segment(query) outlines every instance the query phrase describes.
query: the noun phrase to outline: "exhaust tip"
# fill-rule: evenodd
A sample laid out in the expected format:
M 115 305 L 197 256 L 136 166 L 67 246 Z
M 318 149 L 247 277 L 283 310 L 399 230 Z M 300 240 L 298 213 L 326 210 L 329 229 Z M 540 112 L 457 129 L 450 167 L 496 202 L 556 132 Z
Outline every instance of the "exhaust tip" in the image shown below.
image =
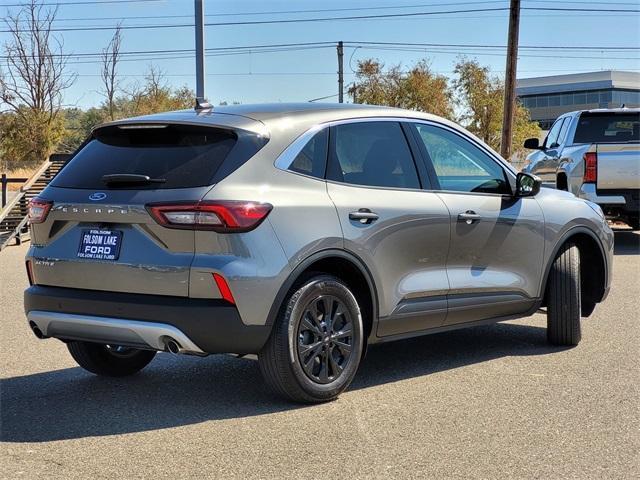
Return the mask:
M 172 339 L 168 339 L 165 344 L 168 351 L 173 354 L 178 354 L 180 351 L 180 347 L 178 343 L 174 340 Z
M 36 322 L 31 321 L 30 324 L 30 326 L 33 332 L 38 339 L 43 339 L 47 338 L 40 329 L 35 323 Z

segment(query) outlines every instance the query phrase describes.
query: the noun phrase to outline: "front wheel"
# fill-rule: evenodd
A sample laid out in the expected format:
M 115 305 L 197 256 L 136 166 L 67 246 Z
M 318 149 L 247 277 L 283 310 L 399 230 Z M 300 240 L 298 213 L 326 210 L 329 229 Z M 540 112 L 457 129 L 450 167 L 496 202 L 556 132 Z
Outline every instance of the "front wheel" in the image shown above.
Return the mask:
M 145 350 L 113 345 L 107 345 L 89 342 L 73 341 L 66 344 L 71 355 L 78 364 L 86 370 L 97 375 L 116 377 L 127 376 L 136 373 L 148 365 L 154 359 L 156 351 Z
M 289 295 L 278 318 L 268 341 L 259 355 L 259 365 L 266 382 L 277 393 L 289 399 L 300 402 L 311 403 L 333 400 L 348 387 L 355 375 L 360 362 L 363 346 L 363 329 L 360 309 L 355 297 L 346 284 L 339 279 L 329 275 L 318 275 L 309 279 Z
M 566 244 L 561 248 L 552 265 L 547 284 L 547 338 L 550 343 L 556 345 L 577 345 L 581 339 L 581 296 L 580 257 L 578 247 L 573 244 Z

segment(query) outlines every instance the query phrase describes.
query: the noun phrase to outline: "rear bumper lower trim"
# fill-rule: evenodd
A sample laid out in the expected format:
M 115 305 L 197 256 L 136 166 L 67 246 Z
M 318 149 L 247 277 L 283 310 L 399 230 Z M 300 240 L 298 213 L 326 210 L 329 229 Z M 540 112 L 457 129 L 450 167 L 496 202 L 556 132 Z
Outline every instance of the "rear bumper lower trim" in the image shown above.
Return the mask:
M 44 335 L 65 339 L 73 339 L 65 329 L 66 338 L 59 333 L 53 335 L 46 329 L 72 328 L 71 323 L 66 318 L 93 320 L 93 325 L 99 325 L 102 343 L 116 343 L 116 338 L 106 338 L 107 327 L 112 334 L 132 336 L 139 342 L 150 328 L 173 333 L 180 332 L 195 346 L 194 352 L 252 354 L 258 353 L 266 342 L 271 332 L 271 325 L 248 325 L 243 322 L 236 307 L 221 299 L 206 299 L 77 289 L 39 285 L 33 285 L 24 292 L 24 304 L 26 317 L 35 312 L 43 312 L 54 315 L 56 322 L 41 329 Z M 134 336 L 131 328 L 115 328 L 99 324 L 106 319 L 112 326 L 114 321 L 123 321 L 135 326 Z M 157 344 L 145 343 L 156 349 Z M 96 335 L 96 327 L 90 335 Z M 177 342 L 179 337 L 173 337 Z
M 42 311 L 35 310 L 29 312 L 27 316 L 29 323 L 33 322 L 45 336 L 73 340 L 90 341 L 104 343 L 115 343 L 119 345 L 135 346 L 162 351 L 166 350 L 166 341 L 170 339 L 175 340 L 186 353 L 205 354 L 189 337 L 176 327 L 160 323 L 84 315 Z

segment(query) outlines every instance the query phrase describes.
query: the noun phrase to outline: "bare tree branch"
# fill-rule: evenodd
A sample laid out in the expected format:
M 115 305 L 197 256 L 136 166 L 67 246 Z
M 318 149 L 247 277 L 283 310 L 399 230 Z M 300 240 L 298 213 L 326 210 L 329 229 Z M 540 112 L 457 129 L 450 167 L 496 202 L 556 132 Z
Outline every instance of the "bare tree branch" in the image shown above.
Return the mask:
M 102 52 L 102 66 L 101 77 L 104 89 L 102 93 L 106 98 L 110 120 L 115 120 L 115 99 L 119 86 L 119 82 L 117 78 L 117 66 L 121 56 L 120 51 L 121 43 L 122 39 L 121 24 L 118 24 L 112 38 L 107 46 Z
M 64 74 L 69 56 L 64 54 L 62 42 L 51 35 L 52 26 L 57 14 L 57 8 L 46 8 L 41 0 L 29 0 L 17 13 L 7 15 L 4 19 L 9 35 L 3 49 L 7 59 L 6 71 L 0 73 L 0 105 L 8 106 L 11 111 L 21 122 L 17 128 L 21 129 L 26 143 L 30 143 L 33 147 L 29 152 L 35 157 L 47 156 L 55 141 L 54 136 L 52 126 L 60 123 L 59 116 L 62 105 L 63 92 L 74 83 L 76 76 Z

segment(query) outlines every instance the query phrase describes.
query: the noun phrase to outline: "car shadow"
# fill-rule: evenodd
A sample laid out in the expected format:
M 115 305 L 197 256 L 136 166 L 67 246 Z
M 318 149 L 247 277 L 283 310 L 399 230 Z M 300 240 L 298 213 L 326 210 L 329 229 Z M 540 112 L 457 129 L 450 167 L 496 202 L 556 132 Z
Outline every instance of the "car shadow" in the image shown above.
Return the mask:
M 640 255 L 640 235 L 630 230 L 614 230 L 615 239 L 614 252 L 615 255 Z
M 155 430 L 231 418 L 249 417 L 306 407 L 279 399 L 270 393 L 261 378 L 256 360 L 220 355 L 202 359 L 184 356 L 176 357 L 161 353 L 143 372 L 128 378 L 102 378 L 91 375 L 77 367 L 4 379 L 0 391 L 0 439 L 7 442 L 43 442 Z M 350 389 L 357 390 L 479 363 L 506 356 L 543 355 L 562 350 L 546 344 L 545 329 L 533 326 L 513 324 L 494 324 L 438 334 L 371 347 Z

